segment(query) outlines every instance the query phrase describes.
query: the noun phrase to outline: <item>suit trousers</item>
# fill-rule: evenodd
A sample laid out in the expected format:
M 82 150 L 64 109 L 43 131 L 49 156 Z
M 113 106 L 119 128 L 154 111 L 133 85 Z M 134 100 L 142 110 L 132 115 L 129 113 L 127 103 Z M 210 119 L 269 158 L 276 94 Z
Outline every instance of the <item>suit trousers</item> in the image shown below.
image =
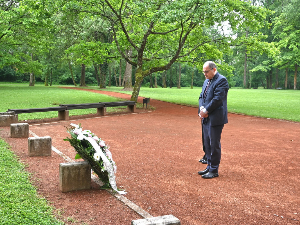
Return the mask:
M 208 168 L 210 172 L 218 172 L 220 162 L 221 158 L 221 135 L 224 125 L 212 126 L 210 124 L 209 118 L 206 118 L 204 123 L 202 124 L 203 126 L 203 130 L 202 130 L 204 138 L 205 153 L 206 153 L 208 165 L 207 163 L 207 170 Z

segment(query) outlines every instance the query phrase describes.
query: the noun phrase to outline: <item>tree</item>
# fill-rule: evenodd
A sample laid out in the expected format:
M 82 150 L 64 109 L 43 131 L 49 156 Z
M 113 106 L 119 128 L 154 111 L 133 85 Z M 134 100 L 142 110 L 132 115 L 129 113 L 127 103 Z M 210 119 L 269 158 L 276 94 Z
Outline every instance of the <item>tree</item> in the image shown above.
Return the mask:
M 131 99 L 136 102 L 143 79 L 153 73 L 170 69 L 173 63 L 183 61 L 191 61 L 199 56 L 201 52 L 201 56 L 197 61 L 199 68 L 203 61 L 210 59 L 216 60 L 222 58 L 222 51 L 229 51 L 229 48 L 233 41 L 228 35 L 218 33 L 216 27 L 222 25 L 222 22 L 228 21 L 228 25 L 233 29 L 239 29 L 243 27 L 259 28 L 266 14 L 265 10 L 259 6 L 252 6 L 248 2 L 231 0 L 220 1 L 178 0 L 174 1 L 146 0 L 142 1 L 138 0 L 129 1 L 125 0 L 120 1 L 116 0 L 90 0 L 86 1 L 76 1 L 66 4 L 69 10 L 79 13 L 88 13 L 91 15 L 101 15 L 104 19 L 110 23 L 110 27 L 113 33 L 114 41 L 120 55 L 130 64 L 136 68 L 134 86 Z M 128 49 L 132 49 L 132 55 L 130 58 L 126 53 Z
M 296 0 L 291 0 L 289 1 L 284 1 L 284 5 L 282 7 L 282 12 L 275 20 L 275 24 L 273 32 L 278 41 L 278 46 L 281 49 L 280 54 L 277 58 L 276 64 L 282 68 L 290 68 L 294 67 L 294 89 L 297 90 L 297 74 L 298 66 L 300 62 L 300 41 L 299 37 L 300 33 L 300 1 Z

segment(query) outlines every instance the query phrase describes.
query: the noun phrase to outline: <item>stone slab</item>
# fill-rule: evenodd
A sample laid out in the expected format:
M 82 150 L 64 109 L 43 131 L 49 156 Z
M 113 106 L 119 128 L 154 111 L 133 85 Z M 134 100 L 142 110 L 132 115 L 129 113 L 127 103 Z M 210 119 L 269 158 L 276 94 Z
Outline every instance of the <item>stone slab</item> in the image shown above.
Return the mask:
M 0 114 L 0 127 L 10 126 L 10 124 L 15 123 L 19 122 L 18 121 L 18 115 L 10 114 Z
M 29 156 L 51 156 L 52 148 L 52 141 L 51 137 L 47 136 L 43 137 L 29 137 L 28 140 L 28 148 Z
M 29 124 L 27 123 L 14 123 L 10 125 L 10 134 L 12 138 L 28 138 L 29 136 Z
M 67 192 L 71 191 L 80 190 L 90 189 L 91 187 L 91 167 L 89 163 L 84 161 L 80 162 L 62 163 L 60 163 L 59 168 L 59 176 L 60 190 L 63 192 Z
M 174 216 L 172 215 L 166 215 L 162 216 L 149 218 L 144 219 L 134 220 L 131 223 L 131 225 L 181 225 L 180 220 Z

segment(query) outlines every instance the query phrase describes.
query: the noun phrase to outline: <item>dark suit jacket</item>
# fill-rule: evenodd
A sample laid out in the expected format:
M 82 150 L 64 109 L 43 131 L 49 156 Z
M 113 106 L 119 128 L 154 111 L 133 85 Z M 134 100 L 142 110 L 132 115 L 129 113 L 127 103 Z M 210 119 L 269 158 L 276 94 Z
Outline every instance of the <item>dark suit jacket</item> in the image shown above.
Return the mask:
M 199 98 L 199 103 L 198 114 L 200 111 L 200 106 L 204 106 L 208 112 L 210 125 L 213 126 L 222 125 L 228 123 L 227 110 L 227 95 L 229 87 L 227 80 L 225 77 L 217 72 L 213 78 L 210 85 L 206 95 L 206 98 L 203 97 L 204 93 L 207 83 L 210 80 L 206 79 L 204 82 L 202 89 L 202 91 Z

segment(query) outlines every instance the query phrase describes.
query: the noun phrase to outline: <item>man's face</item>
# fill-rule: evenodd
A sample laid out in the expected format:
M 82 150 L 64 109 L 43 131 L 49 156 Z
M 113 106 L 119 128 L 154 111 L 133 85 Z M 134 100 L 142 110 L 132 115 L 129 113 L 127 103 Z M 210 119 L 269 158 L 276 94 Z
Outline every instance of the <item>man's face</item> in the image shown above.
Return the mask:
M 210 65 L 204 65 L 203 68 L 203 73 L 207 80 L 208 79 L 212 79 L 214 77 L 216 70 L 216 68 L 211 69 L 209 66 Z

